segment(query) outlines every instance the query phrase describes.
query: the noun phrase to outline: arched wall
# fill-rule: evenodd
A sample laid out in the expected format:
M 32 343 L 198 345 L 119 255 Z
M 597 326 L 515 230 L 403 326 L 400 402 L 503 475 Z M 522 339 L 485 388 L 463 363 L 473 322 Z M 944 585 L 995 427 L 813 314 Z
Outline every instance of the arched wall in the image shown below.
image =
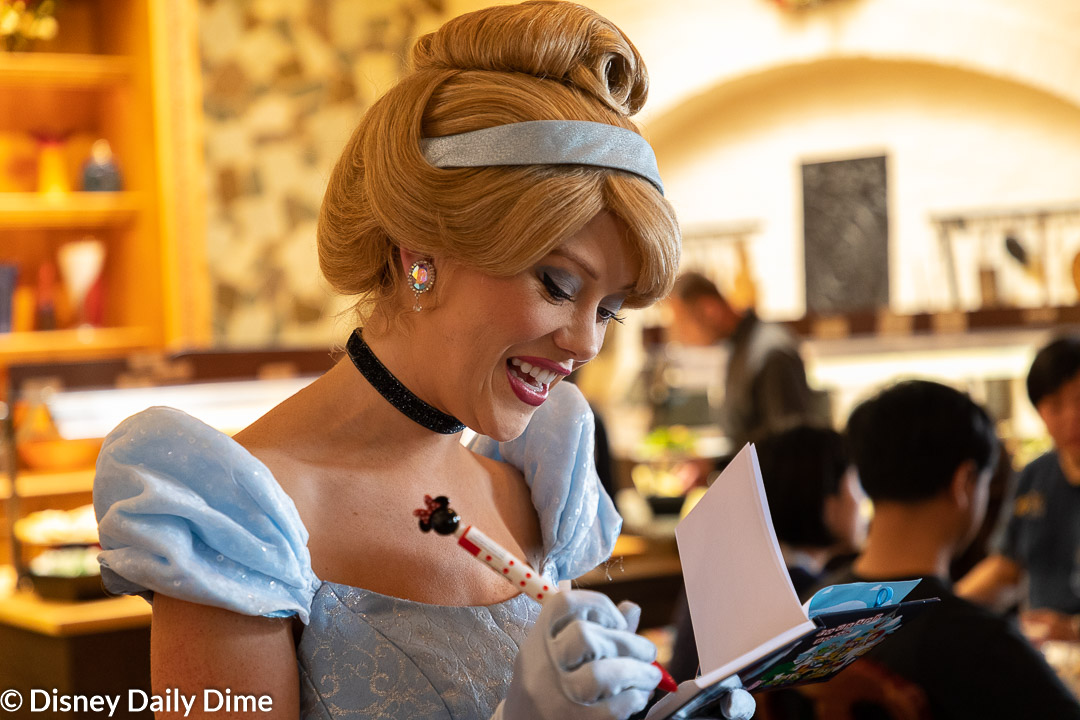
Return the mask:
M 644 119 L 648 122 L 711 87 L 777 68 L 835 58 L 857 58 L 917 62 L 955 67 L 1033 87 L 1080 104 L 1080 4 L 1066 0 L 834 0 L 802 11 L 781 10 L 772 0 L 673 0 L 662 4 L 649 0 L 588 0 L 584 3 L 612 19 L 631 37 L 645 58 L 654 82 Z
M 952 67 L 861 59 L 834 59 L 779 68 L 718 86 L 680 105 L 650 124 L 649 131 L 668 190 L 686 229 L 720 223 L 759 221 L 761 228 L 752 248 L 762 310 L 775 317 L 797 317 L 803 312 L 801 163 L 885 154 L 888 158 L 891 305 L 895 311 L 913 311 L 945 306 L 949 301 L 938 242 L 928 215 L 965 209 L 1040 205 L 1080 200 L 1080 108 L 1037 89 Z M 958 248 L 962 293 L 971 302 L 976 290 L 978 257 L 974 245 Z M 1002 254 L 1000 236 L 985 240 L 990 259 L 1006 273 L 1001 280 L 1014 284 L 1027 282 Z M 1065 277 L 1054 277 L 1063 302 L 1076 297 Z M 1069 259 L 1080 244 L 1080 237 L 1059 238 Z M 1034 289 L 1018 286 L 1009 289 L 1022 294 Z M 1065 272 L 1060 263 L 1050 270 Z

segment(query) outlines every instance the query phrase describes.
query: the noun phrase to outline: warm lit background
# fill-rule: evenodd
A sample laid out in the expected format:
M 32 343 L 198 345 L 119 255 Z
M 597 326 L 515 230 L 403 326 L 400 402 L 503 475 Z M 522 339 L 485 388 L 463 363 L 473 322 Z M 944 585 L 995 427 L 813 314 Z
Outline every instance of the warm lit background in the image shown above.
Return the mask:
M 320 371 L 352 327 L 348 298 L 334 298 L 319 275 L 314 240 L 317 213 L 330 169 L 363 112 L 402 75 L 412 42 L 452 17 L 493 3 L 461 0 L 62 0 L 51 32 L 15 51 L 4 13 L 15 0 L 0 0 L 0 401 L 19 401 L 18 459 L 0 479 L 0 597 L 13 586 L 14 522 L 36 514 L 39 530 L 95 531 L 85 510 L 72 521 L 36 513 L 86 507 L 98 443 L 113 421 L 156 401 L 191 407 L 232 431 Z M 640 49 L 651 75 L 650 97 L 638 120 L 654 151 L 684 232 L 683 266 L 709 275 L 733 301 L 798 331 L 812 384 L 828 395 L 835 426 L 842 427 L 854 402 L 883 383 L 913 375 L 953 383 L 987 405 L 1018 467 L 1048 445 L 1044 431 L 1026 399 L 1023 380 L 1035 349 L 1053 333 L 1080 328 L 1080 2 L 1067 0 L 595 0 L 586 3 L 618 24 Z M 607 424 L 621 487 L 631 491 L 640 474 L 671 477 L 666 458 L 648 457 L 648 438 L 659 435 L 699 461 L 719 454 L 716 423 L 676 432 L 678 401 L 716 410 L 725 349 L 664 346 L 665 309 L 631 312 L 578 382 Z M 0 606 L 0 625 L 72 639 L 88 632 L 85 608 L 48 614 L 28 591 Z M 91 146 L 108 139 L 124 182 L 119 192 L 85 192 L 81 180 Z M 114 614 L 93 622 L 146 630 L 149 611 L 139 599 L 102 604 Z M 72 274 L 86 267 L 72 249 L 104 258 L 87 303 L 79 303 Z M 678 584 L 678 560 L 669 547 L 644 573 Z M 108 377 L 103 394 L 73 399 L 64 382 Z M 84 438 L 56 438 L 64 411 L 77 414 Z M 26 543 L 22 558 L 74 541 L 61 535 Z M 49 364 L 63 361 L 79 363 L 58 380 Z M 671 524 L 639 527 L 669 540 Z M 4 303 L 11 297 L 12 332 L 4 332 Z M 144 393 L 115 391 L 114 386 L 151 385 Z M 625 544 L 618 554 L 656 559 Z M 282 362 L 281 348 L 309 349 Z M 96 360 L 114 364 L 94 376 Z

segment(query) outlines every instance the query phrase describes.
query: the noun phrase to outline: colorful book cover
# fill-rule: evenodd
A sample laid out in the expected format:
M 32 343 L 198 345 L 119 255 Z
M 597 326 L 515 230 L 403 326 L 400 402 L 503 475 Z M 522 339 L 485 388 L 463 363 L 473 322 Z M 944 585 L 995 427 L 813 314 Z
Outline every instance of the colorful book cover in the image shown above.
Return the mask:
M 775 689 L 826 680 L 864 654 L 936 600 L 921 600 L 890 606 L 820 615 L 815 618 L 818 628 L 773 656 L 738 673 L 746 689 L 752 692 Z
M 821 614 L 814 618 L 816 628 L 763 660 L 756 661 L 737 673 L 748 691 L 755 692 L 784 688 L 828 680 L 938 600 L 928 599 L 883 606 Z M 728 688 L 715 684 L 708 687 L 666 716 L 668 720 L 720 717 L 720 704 Z

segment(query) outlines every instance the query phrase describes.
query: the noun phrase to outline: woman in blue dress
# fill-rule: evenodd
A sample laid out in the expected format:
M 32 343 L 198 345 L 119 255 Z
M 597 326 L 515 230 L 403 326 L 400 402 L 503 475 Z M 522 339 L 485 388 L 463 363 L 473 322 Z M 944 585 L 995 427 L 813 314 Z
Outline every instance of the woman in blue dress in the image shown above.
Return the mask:
M 94 486 L 104 582 L 113 593 L 139 593 L 153 602 L 152 692 L 195 698 L 188 718 L 235 698 L 231 716 L 269 718 L 439 718 L 454 719 L 625 718 L 643 708 L 659 680 L 653 644 L 635 634 L 637 610 L 593 592 L 570 590 L 539 606 L 447 540 L 419 532 L 413 512 L 427 494 L 449 496 L 462 516 L 555 582 L 577 577 L 608 557 L 622 522 L 595 477 L 589 406 L 564 377 L 597 354 L 609 323 L 627 308 L 645 306 L 669 291 L 679 260 L 679 231 L 648 146 L 630 119 L 646 98 L 647 76 L 638 52 L 616 27 L 592 11 L 570 3 L 540 2 L 490 8 L 456 18 L 416 43 L 411 72 L 366 112 L 333 171 L 320 214 L 317 241 L 322 272 L 337 292 L 362 298 L 346 357 L 326 374 L 231 439 L 177 410 L 155 407 L 126 420 L 105 440 Z M 466 425 L 479 435 L 470 448 L 459 442 Z M 264 698 L 257 710 L 239 699 Z

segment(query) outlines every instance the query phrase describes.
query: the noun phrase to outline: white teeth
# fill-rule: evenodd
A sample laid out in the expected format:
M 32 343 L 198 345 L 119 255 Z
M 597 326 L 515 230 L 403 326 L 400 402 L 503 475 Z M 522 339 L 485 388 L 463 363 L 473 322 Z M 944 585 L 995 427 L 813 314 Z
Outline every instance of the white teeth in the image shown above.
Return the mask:
M 513 366 L 518 367 L 523 375 L 531 376 L 538 383 L 542 385 L 548 385 L 552 382 L 560 375 L 556 372 L 532 365 L 517 358 L 511 358 L 510 362 Z

